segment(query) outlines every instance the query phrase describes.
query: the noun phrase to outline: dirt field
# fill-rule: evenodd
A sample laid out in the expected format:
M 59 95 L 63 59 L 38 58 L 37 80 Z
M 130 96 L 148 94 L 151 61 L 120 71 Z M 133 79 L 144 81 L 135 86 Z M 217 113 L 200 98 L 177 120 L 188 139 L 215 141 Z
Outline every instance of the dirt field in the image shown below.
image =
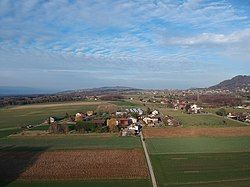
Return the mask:
M 148 128 L 143 130 L 144 136 L 147 138 L 155 138 L 160 137 L 158 138 L 169 137 L 196 137 L 203 136 L 212 137 L 216 137 L 245 136 L 250 136 L 250 127 L 242 127 L 214 128 L 181 128 L 177 127 L 179 128 Z
M 30 109 L 35 108 L 52 107 L 69 106 L 74 106 L 81 105 L 85 106 L 86 104 L 86 106 L 91 105 L 99 105 L 107 103 L 108 102 L 102 101 L 100 102 L 74 102 L 66 103 L 68 102 L 62 103 L 56 103 L 52 104 L 54 103 L 44 104 L 35 104 L 27 105 L 17 106 L 9 109 Z
M 121 178 L 128 179 L 135 179 L 148 178 L 148 172 L 144 155 L 142 150 L 138 149 L 131 149 L 129 150 L 84 150 L 68 151 L 36 152 L 0 152 L 0 180 L 3 179 L 13 180 L 17 179 L 28 180 L 49 180 L 88 179 L 116 179 Z

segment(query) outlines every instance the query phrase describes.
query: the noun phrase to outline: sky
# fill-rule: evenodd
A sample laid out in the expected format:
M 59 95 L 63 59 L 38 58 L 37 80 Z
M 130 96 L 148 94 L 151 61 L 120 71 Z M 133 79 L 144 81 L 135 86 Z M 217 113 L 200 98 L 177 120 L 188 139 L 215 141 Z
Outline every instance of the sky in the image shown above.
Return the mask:
M 184 89 L 192 87 L 207 87 L 240 74 L 245 75 L 250 75 L 250 1 L 246 0 L 146 0 L 17 0 L 0 0 L 0 86 L 19 86 L 38 88 L 60 90 L 88 88 L 107 86 L 126 86 L 140 88 L 167 89 Z

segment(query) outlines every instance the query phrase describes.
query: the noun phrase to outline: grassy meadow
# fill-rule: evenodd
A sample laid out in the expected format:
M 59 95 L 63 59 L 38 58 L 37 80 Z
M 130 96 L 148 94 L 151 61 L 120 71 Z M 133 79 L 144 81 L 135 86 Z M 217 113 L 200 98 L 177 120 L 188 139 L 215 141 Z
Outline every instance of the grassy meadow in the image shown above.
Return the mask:
M 157 180 L 159 186 L 234 186 L 250 186 L 250 137 L 194 137 L 192 138 L 147 138 L 146 141 L 152 163 Z
M 66 112 L 70 114 L 74 114 L 77 112 L 81 111 L 83 112 L 89 110 L 94 110 L 96 107 L 96 105 L 69 105 L 55 106 L 51 107 L 47 105 L 43 106 L 42 104 L 41 107 L 34 107 L 36 108 L 28 107 L 22 107 L 4 108 L 0 109 L 0 129 L 7 128 L 13 128 L 20 127 L 24 125 L 28 125 L 30 124 L 34 125 L 42 123 L 42 122 L 50 116 L 54 116 L 61 117 L 65 116 Z
M 79 187 L 77 186 L 86 187 L 118 187 L 116 186 L 123 187 L 148 187 L 152 186 L 150 180 L 140 179 L 132 179 L 128 180 L 122 179 L 114 179 L 110 180 L 89 180 L 83 181 L 79 180 L 73 181 L 15 181 L 7 184 L 0 181 L 0 186 L 13 187 L 18 187 L 22 186 L 31 187 L 45 187 L 49 186 L 58 187 L 72 187 L 70 186 Z
M 28 149 L 29 150 L 35 149 L 33 150 L 45 148 L 47 150 L 61 150 L 84 149 L 122 149 L 141 148 L 140 138 L 136 137 L 119 137 L 116 135 L 105 136 L 107 135 L 99 134 L 101 135 L 64 135 L 42 136 L 13 136 L 5 137 L 0 140 L 0 149 L 4 150 L 9 148 L 13 149 L 22 150 Z
M 170 115 L 172 116 L 179 121 L 183 126 L 184 127 L 234 127 L 245 126 L 248 124 L 242 122 L 230 119 L 213 114 L 187 114 L 179 110 L 175 110 L 167 108 L 161 108 L 160 111 L 165 115 Z

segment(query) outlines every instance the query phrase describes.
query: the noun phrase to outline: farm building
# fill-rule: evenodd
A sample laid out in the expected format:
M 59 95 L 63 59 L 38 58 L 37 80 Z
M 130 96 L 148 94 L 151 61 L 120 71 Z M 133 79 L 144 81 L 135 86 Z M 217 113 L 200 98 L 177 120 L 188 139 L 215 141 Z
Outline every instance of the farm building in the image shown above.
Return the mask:
M 116 114 L 116 116 L 120 116 L 121 117 L 127 115 L 127 112 L 125 112 L 117 111 Z
M 117 119 L 118 123 L 118 126 L 122 128 L 125 127 L 127 127 L 129 124 L 129 122 L 127 118 L 119 118 Z
M 138 115 L 142 115 L 143 114 L 143 110 L 140 108 L 133 108 L 129 109 L 126 109 L 127 112 L 132 113 L 137 113 Z
M 137 123 L 137 119 L 133 117 L 129 117 L 128 120 L 129 124 L 133 124 Z
M 196 114 L 202 112 L 200 111 L 204 108 L 199 107 L 195 104 L 194 104 L 190 106 L 190 110 L 191 112 Z
M 85 116 L 83 113 L 76 113 L 75 118 L 76 123 L 78 121 L 83 121 L 83 120 Z
M 95 113 L 92 111 L 87 111 L 86 115 L 87 113 L 87 116 L 91 116 Z

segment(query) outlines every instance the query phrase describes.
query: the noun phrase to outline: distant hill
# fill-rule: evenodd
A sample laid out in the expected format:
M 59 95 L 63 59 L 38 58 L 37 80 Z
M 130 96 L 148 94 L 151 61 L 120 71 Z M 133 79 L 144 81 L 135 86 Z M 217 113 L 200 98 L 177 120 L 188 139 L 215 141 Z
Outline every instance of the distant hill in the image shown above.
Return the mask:
M 54 93 L 53 91 L 49 90 L 35 88 L 25 87 L 16 87 L 4 86 L 0 86 L 0 95 L 3 96 L 11 96 L 26 95 L 43 94 L 47 94 Z
M 236 76 L 231 79 L 223 81 L 220 83 L 214 86 L 209 87 L 209 89 L 221 89 L 233 91 L 242 90 L 242 89 L 246 90 L 250 90 L 250 76 L 244 75 L 240 75 Z
M 140 89 L 128 87 L 119 86 L 115 86 L 113 87 L 103 87 L 87 89 L 70 90 L 57 93 L 58 94 L 64 94 L 81 93 L 97 93 L 98 96 L 98 93 L 110 93 L 115 92 L 132 91 L 139 91 Z

